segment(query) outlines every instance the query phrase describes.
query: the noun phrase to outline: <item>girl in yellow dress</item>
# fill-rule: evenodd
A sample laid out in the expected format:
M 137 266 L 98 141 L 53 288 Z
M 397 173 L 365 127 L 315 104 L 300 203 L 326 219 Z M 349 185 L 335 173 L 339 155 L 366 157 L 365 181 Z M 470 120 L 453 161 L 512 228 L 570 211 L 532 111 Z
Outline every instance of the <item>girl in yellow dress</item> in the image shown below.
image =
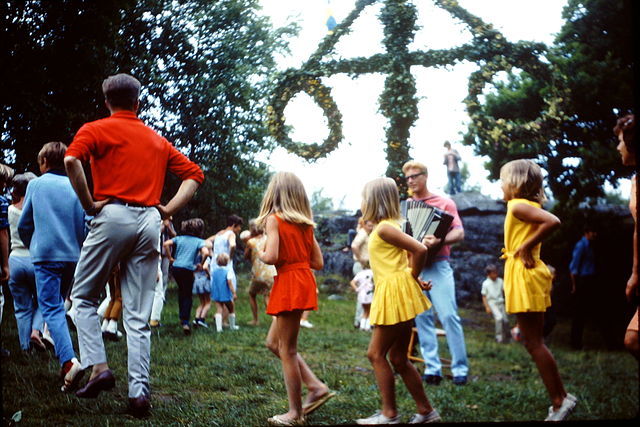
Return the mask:
M 543 177 L 540 167 L 531 160 L 520 159 L 509 162 L 502 167 L 500 174 L 504 199 L 507 203 L 507 212 L 504 225 L 504 239 L 505 247 L 503 256 L 506 260 L 504 274 L 504 288 L 506 308 L 507 313 L 515 313 L 525 347 L 535 362 L 544 384 L 550 396 L 552 403 L 545 421 L 560 421 L 566 418 L 576 405 L 577 399 L 565 391 L 554 357 L 544 343 L 543 336 L 544 313 L 547 307 L 551 305 L 550 295 L 552 279 L 550 271 L 540 258 L 541 241 L 560 225 L 560 221 L 557 217 L 541 208 L 541 204 L 546 200 L 543 187 Z
M 413 364 L 407 359 L 407 349 L 411 334 L 412 322 L 416 315 L 430 308 L 431 304 L 422 291 L 430 289 L 430 284 L 419 280 L 419 274 L 427 256 L 427 247 L 401 231 L 399 222 L 401 218 L 400 214 L 398 188 L 391 178 L 379 178 L 366 184 L 363 191 L 362 212 L 364 221 L 371 221 L 376 224 L 375 229 L 370 233 L 368 244 L 370 263 L 376 285 L 370 311 L 370 322 L 374 327 L 367 355 L 373 367 L 382 400 L 382 409 L 370 417 L 356 420 L 357 424 L 397 424 L 401 422 L 396 406 L 394 376 L 390 363 L 402 379 L 417 405 L 417 412 L 408 423 L 419 423 L 439 421 L 440 417 L 438 413 L 431 405 L 424 391 L 420 375 Z

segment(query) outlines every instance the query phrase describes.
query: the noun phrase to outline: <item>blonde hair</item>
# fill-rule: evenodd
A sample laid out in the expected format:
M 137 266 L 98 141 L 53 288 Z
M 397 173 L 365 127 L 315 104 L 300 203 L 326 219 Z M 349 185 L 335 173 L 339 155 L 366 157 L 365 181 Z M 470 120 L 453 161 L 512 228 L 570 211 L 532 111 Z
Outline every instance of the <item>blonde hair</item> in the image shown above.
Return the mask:
M 410 160 L 405 163 L 402 168 L 403 173 L 406 174 L 407 170 L 410 169 L 418 169 L 427 176 L 428 176 L 428 170 L 426 166 L 422 163 L 414 160 Z
M 509 162 L 502 166 L 500 173 L 500 178 L 504 185 L 506 199 L 509 200 L 515 198 L 522 198 L 542 204 L 547 200 L 544 192 L 542 170 L 536 163 L 529 159 L 517 159 Z
M 301 180 L 294 174 L 290 172 L 278 172 L 272 178 L 264 194 L 260 209 L 260 213 L 256 220 L 257 225 L 261 227 L 266 227 L 266 218 L 270 215 L 276 213 L 285 221 L 298 224 L 306 224 L 315 226 L 309 200 Z
M 256 221 L 256 219 L 250 219 L 249 224 L 249 230 L 251 234 L 252 237 L 257 236 L 264 233 L 264 228 L 258 225 Z
M 363 189 L 362 198 L 362 217 L 363 221 L 370 221 L 377 223 L 385 219 L 393 219 L 397 220 L 401 219 L 399 203 L 399 195 L 397 185 L 393 179 L 386 177 L 381 177 L 368 182 Z
M 218 266 L 226 266 L 230 260 L 230 258 L 228 254 L 224 253 L 221 253 L 217 255 L 216 262 Z

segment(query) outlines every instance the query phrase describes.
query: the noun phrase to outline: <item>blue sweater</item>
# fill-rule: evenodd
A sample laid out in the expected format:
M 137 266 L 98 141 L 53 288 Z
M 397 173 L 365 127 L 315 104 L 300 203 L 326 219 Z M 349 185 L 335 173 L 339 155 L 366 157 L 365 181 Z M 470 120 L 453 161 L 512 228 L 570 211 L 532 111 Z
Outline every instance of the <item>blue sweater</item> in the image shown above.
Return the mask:
M 50 171 L 29 182 L 18 227 L 19 236 L 30 251 L 32 262 L 78 262 L 80 251 L 85 236 L 84 212 L 67 176 L 58 171 Z
M 569 267 L 571 274 L 579 276 L 589 276 L 595 274 L 595 255 L 590 242 L 584 235 L 576 244 L 573 251 L 572 258 Z

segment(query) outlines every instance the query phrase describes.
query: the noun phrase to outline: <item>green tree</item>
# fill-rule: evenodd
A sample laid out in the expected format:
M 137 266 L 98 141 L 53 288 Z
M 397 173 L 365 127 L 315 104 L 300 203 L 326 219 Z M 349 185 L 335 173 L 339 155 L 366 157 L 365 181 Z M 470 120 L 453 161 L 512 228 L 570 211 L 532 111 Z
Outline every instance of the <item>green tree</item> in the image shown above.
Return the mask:
M 109 72 L 116 69 L 129 70 L 130 62 L 124 57 L 113 55 L 125 44 L 119 33 L 123 16 L 129 13 L 135 4 L 133 0 L 122 0 L 94 2 L 78 0 L 59 1 L 9 1 L 0 3 L 0 64 L 0 127 L 0 161 L 11 164 L 19 171 L 30 170 L 37 171 L 36 155 L 44 143 L 57 140 L 69 143 L 74 133 L 85 121 L 97 119 L 107 114 L 99 84 Z
M 98 2 L 65 0 L 61 1 L 3 2 L 1 14 L 8 31 L 1 33 L 9 49 L 2 52 L 2 64 L 13 64 L 2 68 L 2 149 L 2 160 L 11 162 L 18 170 L 35 169 L 35 155 L 45 141 L 58 140 L 68 143 L 82 123 L 107 116 L 99 84 L 108 75 L 124 71 L 135 76 L 143 83 L 140 116 L 204 169 L 207 179 L 194 200 L 180 215 L 203 217 L 211 228 L 222 226 L 229 212 L 251 217 L 256 213 L 261 195 L 269 175 L 267 166 L 253 159 L 257 152 L 271 148 L 265 126 L 266 101 L 271 85 L 270 76 L 275 66 L 274 55 L 286 50 L 286 36 L 295 33 L 296 27 L 273 29 L 269 19 L 258 14 L 258 0 L 211 0 L 157 1 L 153 0 Z M 175 191 L 177 180 L 169 179 L 165 188 L 166 195 Z
M 333 200 L 329 197 L 323 195 L 324 188 L 320 188 L 312 193 L 311 199 L 310 201 L 312 210 L 314 214 L 320 214 L 327 213 L 333 211 L 334 207 Z
M 150 37 L 135 44 L 133 56 L 142 54 L 145 60 L 137 63 L 132 72 L 148 76 L 146 100 L 149 104 L 160 111 L 160 115 L 150 107 L 143 115 L 156 127 L 192 159 L 203 166 L 206 178 L 205 184 L 183 215 L 198 216 L 208 220 L 208 225 L 217 228 L 225 224 L 227 214 L 236 213 L 246 218 L 256 215 L 262 194 L 269 177 L 268 166 L 253 159 L 260 150 L 272 148 L 265 125 L 266 103 L 271 86 L 270 75 L 275 67 L 274 54 L 286 50 L 286 36 L 295 33 L 295 26 L 274 30 L 267 18 L 257 14 L 258 0 L 225 0 L 214 2 L 203 0 L 154 2 L 150 0 L 139 4 L 125 28 L 131 30 L 126 39 L 136 41 L 141 21 Z M 173 179 L 166 188 L 168 193 L 174 192 L 176 183 Z
M 562 206 L 587 201 L 593 202 L 604 196 L 604 182 L 608 181 L 615 186 L 619 178 L 628 176 L 632 171 L 621 166 L 615 147 L 615 138 L 612 132 L 617 116 L 632 109 L 633 99 L 631 1 L 570 0 L 562 13 L 565 23 L 547 54 L 551 72 L 548 76 L 541 74 L 537 77 L 527 72 L 511 72 L 506 82 L 496 83 L 494 91 L 486 95 L 482 115 L 501 121 L 504 127 L 495 129 L 495 138 L 480 138 L 477 123 L 470 126 L 464 142 L 474 146 L 476 153 L 489 156 L 488 168 L 492 178 L 498 179 L 501 165 L 512 159 L 528 157 L 536 159 L 549 173 L 548 180 L 552 193 Z M 523 132 L 517 125 L 535 120 L 542 115 L 553 118 L 538 126 L 534 123 L 529 132 Z

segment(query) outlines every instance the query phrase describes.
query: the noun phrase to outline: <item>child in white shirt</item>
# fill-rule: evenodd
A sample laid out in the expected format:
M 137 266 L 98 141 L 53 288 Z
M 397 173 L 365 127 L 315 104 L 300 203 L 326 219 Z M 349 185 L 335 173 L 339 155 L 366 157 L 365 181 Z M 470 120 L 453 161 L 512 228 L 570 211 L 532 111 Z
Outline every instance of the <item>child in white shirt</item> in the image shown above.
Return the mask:
M 495 322 L 495 338 L 498 343 L 507 343 L 509 340 L 509 324 L 507 314 L 505 310 L 505 306 L 503 290 L 503 279 L 498 276 L 498 271 L 496 266 L 492 264 L 485 269 L 487 276 L 486 280 L 482 284 L 482 288 L 481 293 L 486 312 L 493 315 Z
M 357 300 L 363 309 L 363 314 L 360 320 L 359 330 L 370 331 L 371 329 L 369 318 L 370 307 L 372 302 L 374 290 L 373 275 L 372 270 L 367 268 L 358 272 L 350 283 L 351 287 L 357 292 Z

